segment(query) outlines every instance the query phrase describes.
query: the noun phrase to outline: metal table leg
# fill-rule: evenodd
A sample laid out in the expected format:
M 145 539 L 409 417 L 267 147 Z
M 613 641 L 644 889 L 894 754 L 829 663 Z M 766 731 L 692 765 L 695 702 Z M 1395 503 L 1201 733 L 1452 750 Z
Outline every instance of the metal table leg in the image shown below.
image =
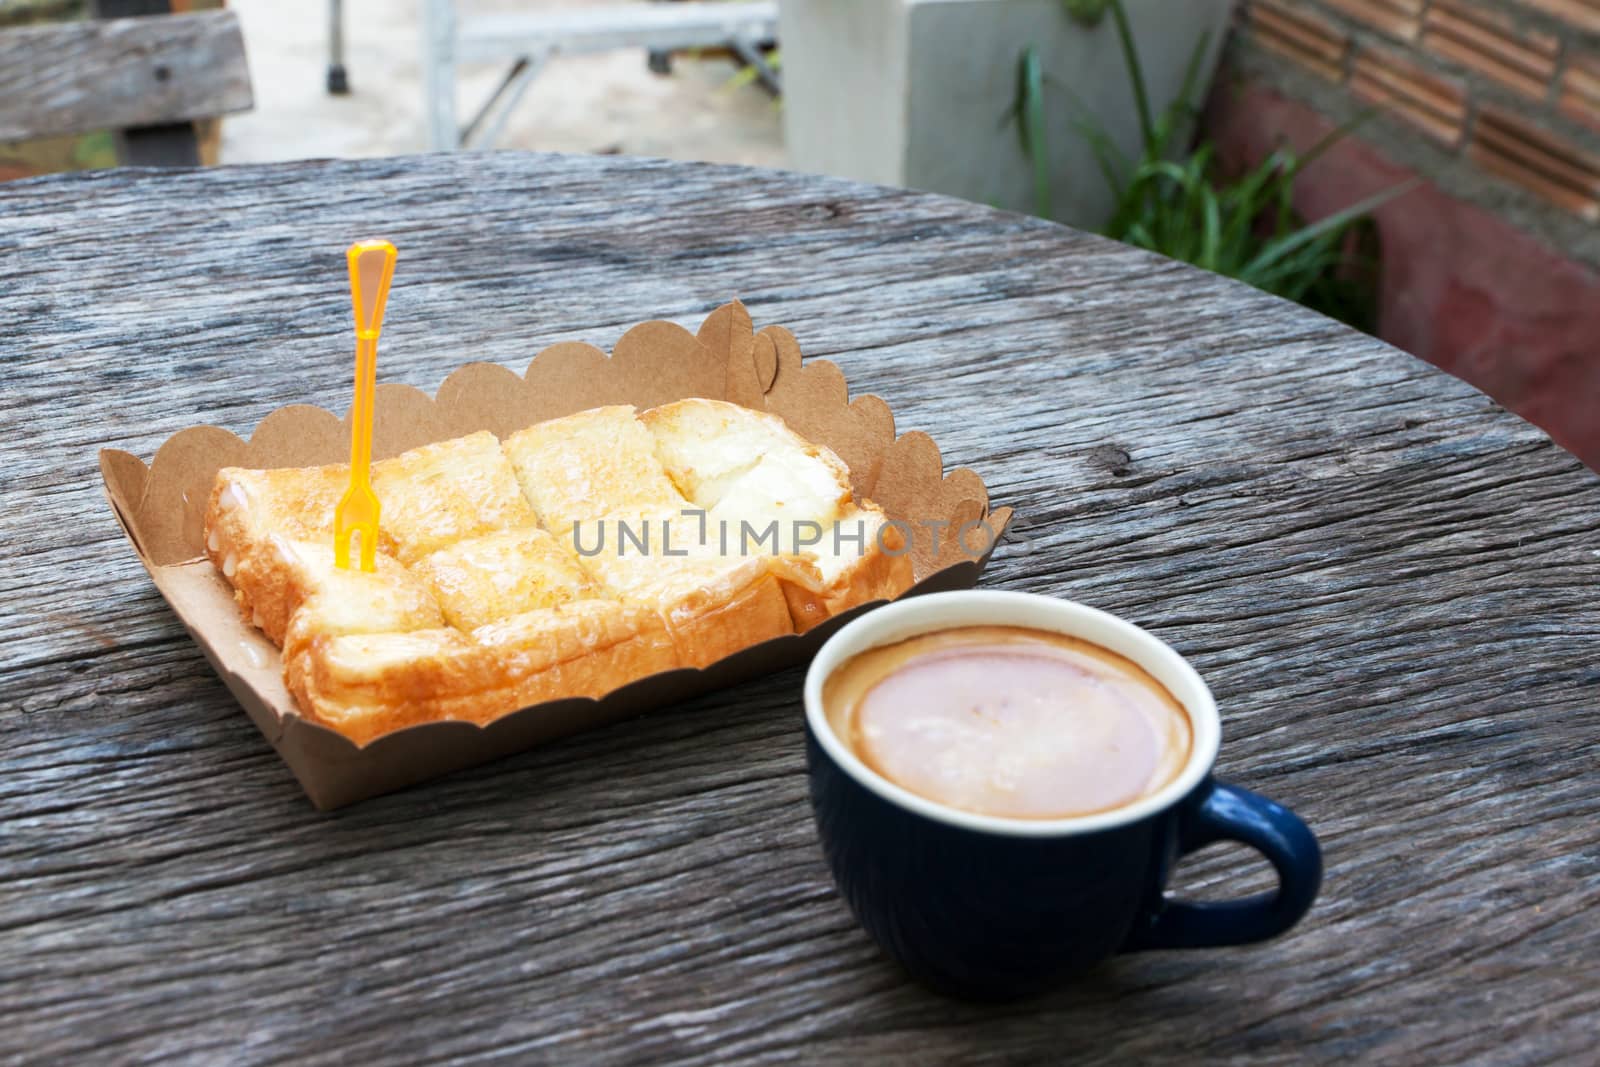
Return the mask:
M 329 60 L 326 85 L 328 94 L 344 95 L 350 92 L 344 59 L 343 0 L 329 0 Z
M 426 117 L 430 151 L 454 151 L 462 146 L 461 132 L 457 124 L 455 105 L 455 82 L 456 64 L 455 53 L 456 19 L 452 0 L 423 0 L 424 86 Z

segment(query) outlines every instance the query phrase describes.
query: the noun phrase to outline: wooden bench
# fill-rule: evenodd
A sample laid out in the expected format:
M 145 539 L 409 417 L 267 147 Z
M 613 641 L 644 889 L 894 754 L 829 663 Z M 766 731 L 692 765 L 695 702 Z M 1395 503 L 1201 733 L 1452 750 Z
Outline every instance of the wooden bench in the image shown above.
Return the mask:
M 250 109 L 253 99 L 240 27 L 235 13 L 222 10 L 179 15 L 154 13 L 171 9 L 165 0 L 100 0 L 95 9 L 102 15 L 137 15 L 0 30 L 0 141 L 17 141 L 110 129 L 118 131 L 118 161 L 129 165 L 198 166 L 200 161 L 193 121 Z

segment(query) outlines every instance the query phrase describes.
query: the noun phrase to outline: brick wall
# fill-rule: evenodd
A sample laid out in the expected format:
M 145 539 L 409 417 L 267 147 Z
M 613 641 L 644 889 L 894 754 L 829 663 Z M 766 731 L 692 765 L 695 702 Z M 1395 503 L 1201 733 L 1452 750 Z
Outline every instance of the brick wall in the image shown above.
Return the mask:
M 1304 150 L 1338 123 L 1377 112 L 1344 144 L 1301 176 L 1296 201 L 1303 214 L 1316 218 L 1414 175 L 1430 179 L 1427 185 L 1376 213 L 1385 250 L 1378 333 L 1394 344 L 1456 373 L 1539 425 L 1592 466 L 1600 470 L 1600 0 L 1239 0 L 1237 27 L 1207 117 L 1224 161 L 1251 165 L 1284 140 Z
M 1247 0 L 1239 10 L 1250 42 L 1346 89 L 1354 97 L 1381 109 L 1487 172 L 1589 222 L 1600 222 L 1600 44 L 1600 0 Z
M 1344 88 L 1358 99 L 1382 109 L 1447 150 L 1553 206 L 1591 222 L 1600 222 L 1600 40 L 1600 0 L 1245 0 L 1240 15 L 1249 42 Z

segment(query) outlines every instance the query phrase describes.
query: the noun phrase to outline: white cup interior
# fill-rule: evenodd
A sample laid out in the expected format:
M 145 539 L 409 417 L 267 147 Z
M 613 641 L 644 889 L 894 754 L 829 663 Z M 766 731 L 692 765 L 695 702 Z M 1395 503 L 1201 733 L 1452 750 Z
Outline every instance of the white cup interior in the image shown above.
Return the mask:
M 805 709 L 811 729 L 828 755 L 860 784 L 902 808 L 945 823 L 987 833 L 1042 837 L 1096 832 L 1135 822 L 1170 806 L 1194 789 L 1213 766 L 1220 740 L 1220 722 L 1213 695 L 1195 670 L 1166 643 L 1131 623 L 1087 605 L 1040 595 L 1003 591 L 976 590 L 923 595 L 876 609 L 844 626 L 826 642 L 813 659 L 804 683 Z M 1056 819 L 1020 819 L 979 814 L 943 805 L 905 789 L 874 772 L 832 730 L 822 702 L 823 683 L 840 664 L 860 652 L 922 634 L 960 627 L 982 625 L 1018 626 L 1064 634 L 1086 640 L 1134 661 L 1169 690 L 1187 712 L 1194 732 L 1189 758 L 1180 773 L 1162 789 L 1127 806 L 1094 814 Z

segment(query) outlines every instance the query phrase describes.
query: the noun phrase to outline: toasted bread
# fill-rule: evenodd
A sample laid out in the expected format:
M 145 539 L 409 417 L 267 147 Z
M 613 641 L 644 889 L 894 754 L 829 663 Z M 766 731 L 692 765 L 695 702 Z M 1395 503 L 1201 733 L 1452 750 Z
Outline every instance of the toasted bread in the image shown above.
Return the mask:
M 848 469 L 832 451 L 804 440 L 776 416 L 717 401 L 690 398 L 647 411 L 640 418 L 656 440 L 656 452 L 671 479 L 694 504 L 705 509 L 712 530 L 767 530 L 776 522 L 780 547 L 794 555 L 808 555 L 820 574 L 820 584 L 783 578 L 781 585 L 795 632 L 803 632 L 826 618 L 871 600 L 892 597 L 910 587 L 913 579 L 903 540 L 895 528 L 882 529 L 885 518 L 874 504 L 852 502 Z
M 411 567 L 433 593 L 449 624 L 465 631 L 528 611 L 554 607 L 596 595 L 592 581 L 569 552 L 546 530 L 532 527 L 500 531 L 465 540 L 434 552 Z
M 337 633 L 395 631 L 444 625 L 433 596 L 392 556 L 393 540 L 381 536 L 375 573 L 336 569 L 334 562 L 331 510 L 339 496 L 329 490 L 334 478 L 348 483 L 348 468 L 327 467 L 260 471 L 226 468 L 219 473 L 205 519 L 207 555 L 232 586 L 242 613 L 281 647 L 285 643 L 292 615 L 307 602 L 320 596 L 326 603 L 318 608 Z M 318 525 L 305 500 L 331 501 L 325 523 Z
M 882 512 L 868 500 L 846 509 L 812 549 L 820 581 L 817 588 L 793 581 L 784 583 L 783 588 L 795 631 L 803 633 L 826 619 L 875 600 L 892 599 L 915 583 L 908 544 L 901 530 L 888 522 Z
M 415 723 L 447 718 L 483 724 L 518 708 L 562 697 L 603 695 L 641 677 L 683 666 L 704 667 L 753 644 L 801 630 L 864 601 L 897 594 L 910 584 L 910 568 L 878 508 L 850 498 L 848 472 L 833 453 L 806 442 L 773 416 L 714 401 L 690 400 L 638 414 L 629 406 L 601 408 L 530 427 L 501 443 L 486 431 L 421 447 L 374 465 L 373 484 L 382 504 L 376 570 L 340 570 L 333 563 L 332 515 L 350 474 L 344 465 L 272 471 L 226 469 L 219 473 L 205 521 L 208 557 L 232 584 L 241 611 L 283 651 L 285 682 L 303 713 L 361 743 Z M 794 545 L 796 523 L 807 524 L 804 545 Z
M 559 537 L 570 536 L 572 524 L 607 516 L 633 516 L 675 511 L 689 505 L 672 484 L 655 455 L 653 439 L 636 418 L 632 406 L 612 406 L 590 410 L 532 426 L 509 437 L 503 444 L 526 498 L 532 502 L 544 527 Z
M 597 524 L 601 530 L 635 528 L 646 531 L 640 538 L 655 537 L 653 554 L 617 550 L 611 541 L 580 562 L 609 595 L 627 603 L 651 606 L 660 614 L 685 666 L 703 667 L 747 646 L 794 632 L 773 562 L 765 557 L 726 557 L 710 553 L 702 546 L 688 540 L 680 549 L 671 545 L 672 517 L 651 521 L 607 520 Z M 686 556 L 666 556 L 662 536 L 670 551 L 686 551 Z
M 392 535 L 400 562 L 409 565 L 446 546 L 496 530 L 537 526 L 537 520 L 497 439 L 485 430 L 465 437 L 430 444 L 374 464 L 371 483 L 380 500 L 380 526 Z
M 513 710 L 554 699 L 601 696 L 631 681 L 678 666 L 675 650 L 657 613 L 610 601 L 587 600 L 516 615 L 468 633 L 452 628 L 400 633 L 351 635 L 319 638 L 311 653 L 291 658 L 286 665 L 286 683 L 304 711 L 361 744 L 395 730 L 427 721 L 458 720 L 486 724 Z
M 654 439 L 655 453 L 679 490 L 698 507 L 710 510 L 727 500 L 733 513 L 771 518 L 785 515 L 803 520 L 828 521 L 851 500 L 848 468 L 830 450 L 814 445 L 793 432 L 780 417 L 724 402 L 693 397 L 647 410 L 639 417 Z

